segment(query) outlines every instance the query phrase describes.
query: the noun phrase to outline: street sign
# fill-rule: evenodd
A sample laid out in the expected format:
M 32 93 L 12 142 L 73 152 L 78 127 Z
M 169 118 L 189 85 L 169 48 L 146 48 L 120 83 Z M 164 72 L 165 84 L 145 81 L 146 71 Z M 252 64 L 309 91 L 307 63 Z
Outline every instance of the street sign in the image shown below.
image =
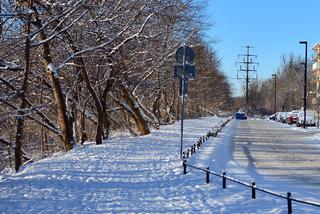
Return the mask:
M 185 65 L 185 74 L 188 79 L 194 80 L 195 78 L 195 66 L 193 65 Z
M 177 63 L 184 64 L 189 64 L 193 63 L 195 55 L 193 49 L 187 46 L 181 46 L 181 47 L 177 49 L 175 57 L 176 57 L 176 59 Z M 184 62 L 183 60 L 184 58 Z
M 184 69 L 182 65 L 174 65 L 174 78 L 182 78 L 182 77 L 184 74 Z
M 195 67 L 194 65 L 190 65 L 186 64 L 186 65 L 182 66 L 184 65 L 175 65 L 174 68 L 174 77 L 176 78 L 180 78 L 185 77 L 190 79 L 193 80 L 195 79 Z
M 177 64 L 175 65 L 174 66 L 174 76 L 175 78 L 179 78 L 180 82 L 179 93 L 182 99 L 181 100 L 181 124 L 180 155 L 181 159 L 183 158 L 182 154 L 183 146 L 183 132 L 184 110 L 184 101 L 188 91 L 188 80 L 191 79 L 195 79 L 195 66 L 193 65 L 194 57 L 195 57 L 194 52 L 191 48 L 185 45 L 179 48 L 178 48 L 175 55 Z

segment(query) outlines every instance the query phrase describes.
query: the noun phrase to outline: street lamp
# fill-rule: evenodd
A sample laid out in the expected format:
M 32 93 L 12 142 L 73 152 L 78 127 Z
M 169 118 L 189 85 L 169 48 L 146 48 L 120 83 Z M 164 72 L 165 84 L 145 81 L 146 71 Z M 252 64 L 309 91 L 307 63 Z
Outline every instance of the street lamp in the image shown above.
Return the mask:
M 307 104 L 306 100 L 307 94 L 307 41 L 300 41 L 299 44 L 304 44 L 305 46 L 305 62 L 300 64 L 304 64 L 304 117 L 303 128 L 306 128 L 306 112 Z
M 277 74 L 272 74 L 273 77 L 275 77 L 274 80 L 274 113 L 276 113 L 276 82 Z

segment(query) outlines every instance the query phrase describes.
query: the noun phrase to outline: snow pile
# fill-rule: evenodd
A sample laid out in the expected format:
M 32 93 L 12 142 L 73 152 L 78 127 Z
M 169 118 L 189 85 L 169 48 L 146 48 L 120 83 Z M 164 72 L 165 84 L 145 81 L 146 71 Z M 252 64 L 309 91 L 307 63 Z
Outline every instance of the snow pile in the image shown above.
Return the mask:
M 122 213 L 264 213 L 287 213 L 287 201 L 257 192 L 257 199 L 251 199 L 251 190 L 229 182 L 227 189 L 222 189 L 222 182 L 220 178 L 211 177 L 209 185 L 205 183 L 205 173 L 189 169 L 187 175 L 183 174 L 182 163 L 180 159 L 180 123 L 168 126 L 163 126 L 149 135 L 140 137 L 122 136 L 112 138 L 102 145 L 95 145 L 89 142 L 83 146 L 79 146 L 66 154 L 27 165 L 21 172 L 0 181 L 0 213 Z M 232 163 L 231 140 L 237 121 L 232 121 L 217 138 L 211 138 L 189 159 L 188 163 L 213 169 L 220 171 Z M 200 137 L 207 133 L 211 128 L 225 120 L 217 117 L 185 120 L 184 148 L 190 147 Z M 293 211 L 299 213 L 306 212 L 310 213 L 318 211 L 316 208 L 294 204 Z M 247 170 L 235 167 L 233 174 L 243 175 L 251 179 Z

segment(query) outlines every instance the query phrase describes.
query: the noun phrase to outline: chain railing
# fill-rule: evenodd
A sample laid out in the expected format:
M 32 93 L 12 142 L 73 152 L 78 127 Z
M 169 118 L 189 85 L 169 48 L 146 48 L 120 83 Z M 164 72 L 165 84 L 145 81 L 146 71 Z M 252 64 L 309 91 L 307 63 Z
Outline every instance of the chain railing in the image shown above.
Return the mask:
M 209 167 L 206 168 L 206 169 L 195 166 L 192 165 L 187 163 L 186 158 L 183 162 L 183 174 L 187 174 L 187 166 L 193 169 L 205 172 L 205 177 L 206 183 L 210 183 L 210 175 L 213 175 L 222 178 L 222 188 L 227 188 L 227 180 L 228 180 L 237 184 L 247 187 L 251 189 L 251 197 L 252 199 L 256 199 L 256 191 L 264 192 L 264 193 L 287 200 L 287 204 L 288 214 L 290 214 L 293 212 L 292 207 L 292 202 L 295 202 L 307 205 L 318 207 L 320 208 L 320 204 L 315 202 L 307 201 L 300 199 L 292 198 L 292 196 L 291 192 L 287 192 L 286 196 L 263 188 L 257 187 L 255 181 L 250 184 L 236 179 L 228 176 L 227 176 L 225 171 L 221 174 L 215 173 L 217 172 L 210 171 Z
M 232 120 L 234 118 L 229 118 L 220 125 L 215 126 L 203 136 L 199 137 L 199 138 L 196 143 L 195 143 L 190 147 L 188 148 L 182 153 L 183 159 L 187 159 L 189 158 L 196 153 L 197 149 L 198 151 L 202 145 L 203 144 L 211 137 L 215 137 L 217 136 L 220 131 L 221 133 L 222 128 L 226 126 L 226 124 Z

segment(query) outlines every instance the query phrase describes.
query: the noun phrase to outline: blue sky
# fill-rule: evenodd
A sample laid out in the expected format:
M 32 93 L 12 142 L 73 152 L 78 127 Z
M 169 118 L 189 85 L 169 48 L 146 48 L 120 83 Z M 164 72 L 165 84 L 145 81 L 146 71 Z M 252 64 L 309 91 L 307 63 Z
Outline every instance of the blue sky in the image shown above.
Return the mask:
M 272 73 L 276 73 L 277 69 L 280 65 L 280 55 L 285 54 L 293 53 L 297 56 L 299 55 L 304 56 L 304 46 L 298 43 L 303 40 L 308 41 L 308 58 L 310 58 L 312 53 L 311 49 L 314 44 L 320 41 L 320 0 L 259 0 L 208 0 L 208 6 L 205 10 L 205 14 L 209 16 L 207 21 L 213 25 L 207 32 L 209 39 L 217 39 L 218 43 L 212 45 L 217 52 L 222 64 L 222 69 L 232 85 L 233 95 L 243 95 L 243 81 L 231 79 L 236 77 L 238 66 L 234 65 L 238 58 L 238 54 L 243 54 L 247 51 L 242 46 L 250 45 L 254 47 L 251 52 L 258 55 L 257 61 L 259 62 L 258 73 L 259 79 L 268 79 L 272 77 Z

